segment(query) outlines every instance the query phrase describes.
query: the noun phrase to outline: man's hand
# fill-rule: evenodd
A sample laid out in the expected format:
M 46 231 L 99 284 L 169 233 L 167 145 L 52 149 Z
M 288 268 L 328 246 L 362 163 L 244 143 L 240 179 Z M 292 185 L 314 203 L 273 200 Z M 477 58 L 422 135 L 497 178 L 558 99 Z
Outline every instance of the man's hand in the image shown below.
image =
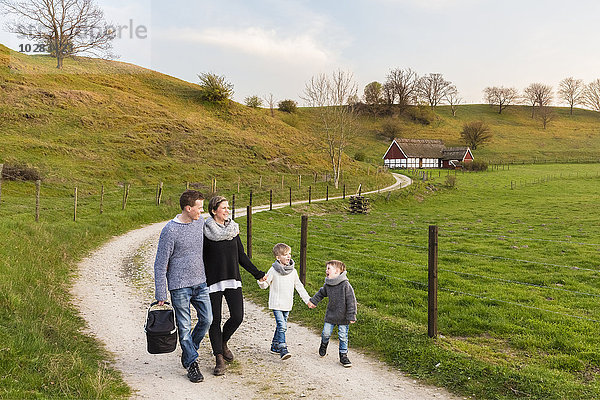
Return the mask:
M 308 307 L 312 309 L 316 308 L 316 304 L 315 306 L 310 300 L 307 304 Z

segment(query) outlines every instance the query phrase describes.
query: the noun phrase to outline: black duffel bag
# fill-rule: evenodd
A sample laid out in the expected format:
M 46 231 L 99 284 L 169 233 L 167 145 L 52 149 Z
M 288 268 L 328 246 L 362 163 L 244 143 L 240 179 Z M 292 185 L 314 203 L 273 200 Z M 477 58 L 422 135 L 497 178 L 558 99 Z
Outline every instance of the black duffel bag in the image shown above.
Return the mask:
M 147 351 L 152 354 L 157 354 L 173 352 L 176 348 L 177 342 L 177 331 L 175 323 L 174 311 L 169 302 L 164 303 L 168 308 L 152 308 L 158 304 L 158 301 L 152 303 L 148 309 L 145 327 L 147 342 Z

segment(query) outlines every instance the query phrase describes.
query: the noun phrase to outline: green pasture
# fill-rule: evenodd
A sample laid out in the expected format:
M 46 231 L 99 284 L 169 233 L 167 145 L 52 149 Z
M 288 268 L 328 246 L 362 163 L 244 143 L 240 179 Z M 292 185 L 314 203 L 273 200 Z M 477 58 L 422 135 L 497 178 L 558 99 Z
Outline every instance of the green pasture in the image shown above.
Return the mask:
M 456 180 L 454 188 L 448 187 L 448 171 L 430 171 L 431 181 L 418 180 L 413 188 L 395 193 L 372 196 L 373 209 L 369 215 L 349 215 L 341 201 L 257 214 L 253 218 L 253 253 L 255 262 L 266 270 L 272 261 L 271 247 L 282 240 L 292 246 L 295 260 L 299 261 L 300 215 L 309 215 L 307 291 L 314 293 L 324 281 L 324 261 L 338 258 L 348 264 L 349 278 L 355 289 L 359 304 L 358 322 L 351 327 L 350 346 L 379 354 L 385 360 L 414 376 L 447 388 L 459 394 L 491 399 L 527 398 L 546 399 L 591 399 L 600 397 L 598 346 L 600 342 L 600 291 L 598 283 L 600 276 L 600 216 L 595 212 L 600 192 L 600 164 L 572 165 L 518 165 L 482 173 L 450 173 Z M 439 226 L 439 338 L 427 338 L 427 253 L 429 224 Z M 297 296 L 292 318 L 320 330 L 325 306 L 316 311 L 308 310 Z M 246 291 L 266 305 L 267 293 L 246 277 Z

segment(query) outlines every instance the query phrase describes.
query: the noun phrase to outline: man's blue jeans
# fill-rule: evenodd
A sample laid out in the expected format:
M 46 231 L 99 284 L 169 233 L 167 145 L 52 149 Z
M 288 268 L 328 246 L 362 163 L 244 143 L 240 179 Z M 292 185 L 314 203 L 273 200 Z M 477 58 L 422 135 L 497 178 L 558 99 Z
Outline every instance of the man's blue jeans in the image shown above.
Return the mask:
M 273 344 L 277 347 L 285 346 L 286 340 L 287 322 L 289 314 L 289 311 L 273 310 L 274 315 L 276 320 L 276 327 L 273 339 Z
M 339 349 L 339 353 L 348 353 L 348 337 L 349 325 L 338 325 Z M 325 322 L 321 337 L 323 343 L 328 343 L 331 336 L 334 328 L 336 325 Z
M 198 355 L 197 351 L 201 342 L 209 328 L 212 322 L 212 312 L 208 287 L 205 283 L 195 286 L 171 290 L 171 299 L 175 313 L 180 345 L 182 349 L 182 364 L 186 368 L 197 359 Z M 191 318 L 190 304 L 196 309 L 198 321 L 193 330 Z

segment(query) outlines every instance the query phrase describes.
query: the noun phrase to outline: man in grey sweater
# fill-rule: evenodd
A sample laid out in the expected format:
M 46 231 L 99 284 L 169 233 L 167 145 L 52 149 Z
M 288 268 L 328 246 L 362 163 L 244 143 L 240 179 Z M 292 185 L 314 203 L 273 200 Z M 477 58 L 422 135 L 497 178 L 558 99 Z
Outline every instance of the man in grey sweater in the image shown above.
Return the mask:
M 181 363 L 188 371 L 187 375 L 191 382 L 197 383 L 204 380 L 197 363 L 199 345 L 212 322 L 212 313 L 203 260 L 203 238 L 204 220 L 201 216 L 204 198 L 201 192 L 193 190 L 187 190 L 180 197 L 181 212 L 163 228 L 160 235 L 154 267 L 155 281 L 155 297 L 159 305 L 163 305 L 167 298 L 167 288 L 170 293 L 173 306 L 175 313 L 180 345 L 182 350 Z M 196 325 L 192 331 L 190 304 L 196 309 L 198 320 Z

